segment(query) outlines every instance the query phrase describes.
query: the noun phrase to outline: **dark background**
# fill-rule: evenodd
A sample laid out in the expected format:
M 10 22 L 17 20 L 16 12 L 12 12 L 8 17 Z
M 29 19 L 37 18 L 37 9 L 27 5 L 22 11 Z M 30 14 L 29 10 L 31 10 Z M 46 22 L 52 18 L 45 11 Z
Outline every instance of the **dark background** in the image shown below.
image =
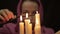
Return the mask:
M 44 10 L 44 24 L 46 27 L 53 28 L 55 31 L 56 33 L 59 29 L 60 31 L 60 4 L 59 6 L 60 2 L 57 0 L 41 0 Z M 14 12 L 15 16 L 16 14 L 17 5 L 19 1 L 20 0 L 0 0 L 0 11 L 1 9 L 5 9 L 5 8 L 10 10 Z

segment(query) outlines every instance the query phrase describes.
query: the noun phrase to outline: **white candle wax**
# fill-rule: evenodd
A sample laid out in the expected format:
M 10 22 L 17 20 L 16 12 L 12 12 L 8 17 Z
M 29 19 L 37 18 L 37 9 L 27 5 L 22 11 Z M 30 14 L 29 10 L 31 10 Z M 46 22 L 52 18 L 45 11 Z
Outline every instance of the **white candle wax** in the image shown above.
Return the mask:
M 31 22 L 28 26 L 28 34 L 32 34 L 32 25 Z
M 35 18 L 35 29 L 34 27 L 35 34 L 41 34 L 41 29 L 40 18 L 40 13 L 39 15 L 38 11 L 36 11 Z
M 24 22 L 22 22 L 22 15 L 20 15 L 20 20 L 21 22 L 19 24 L 19 32 L 20 34 L 24 34 Z
M 20 34 L 24 34 L 24 24 L 25 23 L 21 22 L 19 24 L 20 29 L 19 27 L 20 30 Z
M 30 22 L 30 19 L 28 19 L 28 13 L 26 13 L 26 19 L 24 20 L 25 22 L 25 30 L 26 34 L 30 34 L 28 32 L 28 26 Z

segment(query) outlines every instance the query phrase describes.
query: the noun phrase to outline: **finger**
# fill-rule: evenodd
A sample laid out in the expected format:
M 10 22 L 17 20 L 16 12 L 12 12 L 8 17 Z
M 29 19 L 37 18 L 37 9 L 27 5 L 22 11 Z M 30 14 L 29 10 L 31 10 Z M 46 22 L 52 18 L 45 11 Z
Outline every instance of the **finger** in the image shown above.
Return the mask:
M 9 20 L 10 19 L 12 18 L 9 10 L 8 9 L 4 9 L 4 10 L 8 16 Z
M 15 17 L 16 18 L 17 18 L 16 14 Z
M 13 19 L 17 16 L 14 16 L 13 12 L 9 11 L 8 9 L 4 9 L 5 11 L 8 15 L 10 19 L 13 18 Z
M 13 20 L 15 17 L 13 13 L 13 12 L 10 11 L 10 13 Z
M 9 18 L 8 17 L 4 10 L 0 10 L 3 12 L 1 13 L 8 22 Z
M 5 22 L 4 16 L 3 18 L 0 14 L 0 19 L 4 21 Z

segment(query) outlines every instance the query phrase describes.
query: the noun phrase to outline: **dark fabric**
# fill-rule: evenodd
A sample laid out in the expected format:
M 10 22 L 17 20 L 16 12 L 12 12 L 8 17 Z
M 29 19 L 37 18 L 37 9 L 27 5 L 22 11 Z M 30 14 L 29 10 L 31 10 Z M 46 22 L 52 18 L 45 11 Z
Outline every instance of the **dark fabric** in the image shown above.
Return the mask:
M 10 24 L 6 24 L 1 28 L 0 29 L 0 34 L 19 34 L 19 33 L 15 31 L 16 24 L 12 23 L 8 23 Z M 41 28 L 41 33 L 44 34 L 54 34 L 54 31 L 52 29 L 44 27 L 43 25 Z

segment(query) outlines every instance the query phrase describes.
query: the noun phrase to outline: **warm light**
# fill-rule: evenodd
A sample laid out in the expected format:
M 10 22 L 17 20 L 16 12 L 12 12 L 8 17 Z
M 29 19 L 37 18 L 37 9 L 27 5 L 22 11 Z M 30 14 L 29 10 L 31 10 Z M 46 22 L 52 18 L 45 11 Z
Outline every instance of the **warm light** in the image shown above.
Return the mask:
M 28 34 L 32 34 L 32 23 L 31 23 L 29 24 L 28 25 Z
M 36 11 L 35 18 L 35 29 L 34 27 L 35 34 L 41 34 L 41 29 L 40 18 L 40 13 L 39 15 L 38 11 Z
M 20 15 L 20 21 L 22 21 L 22 15 Z
M 26 18 L 28 18 L 28 13 L 26 13 Z
M 36 24 L 39 24 L 38 20 L 36 20 Z
M 38 11 L 35 12 L 38 14 Z
M 24 34 L 24 22 L 20 22 L 19 25 L 19 32 L 20 34 Z

